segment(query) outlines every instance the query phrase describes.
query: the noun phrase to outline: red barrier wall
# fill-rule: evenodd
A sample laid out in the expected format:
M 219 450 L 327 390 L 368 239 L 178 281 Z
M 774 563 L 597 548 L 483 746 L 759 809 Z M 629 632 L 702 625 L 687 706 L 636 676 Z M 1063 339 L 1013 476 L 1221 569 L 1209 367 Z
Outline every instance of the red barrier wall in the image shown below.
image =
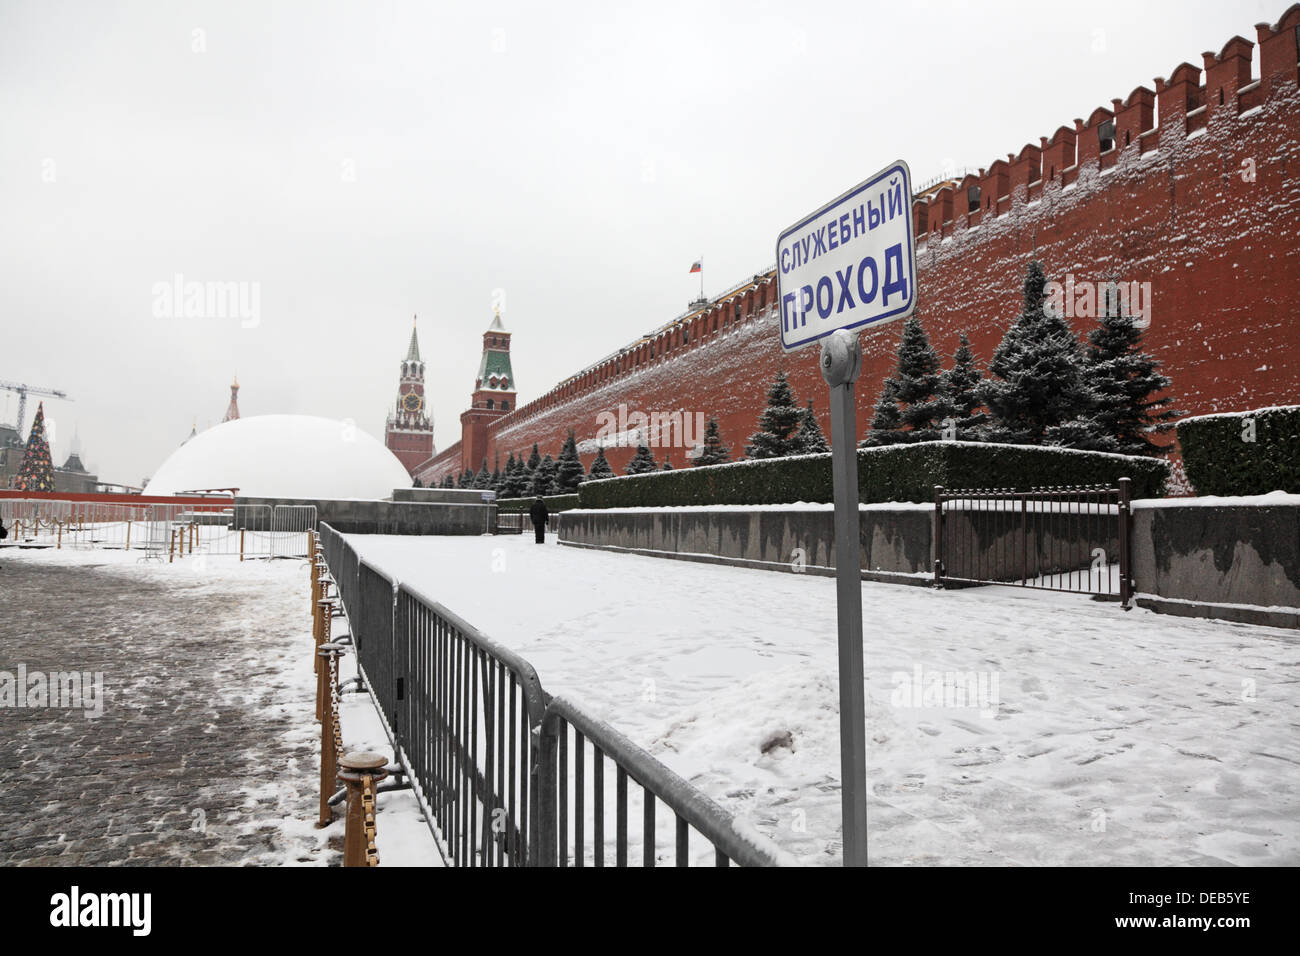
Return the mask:
M 1300 96 L 1296 90 L 1300 3 L 1275 24 L 1256 26 L 1258 46 L 1239 36 L 1202 58 L 1202 69 L 1184 62 L 1149 90 L 1142 87 L 948 187 L 915 202 L 920 319 L 947 366 L 964 330 L 983 366 L 1019 312 L 1024 271 L 1036 256 L 1052 280 L 1149 282 L 1153 302 L 1145 346 L 1163 362 L 1178 409 L 1187 416 L 1294 402 L 1300 377 L 1300 307 L 1296 304 L 1300 261 Z M 580 441 L 595 437 L 602 413 L 617 414 L 620 403 L 643 412 L 697 411 L 719 418 L 724 443 L 739 457 L 764 405 L 765 391 L 779 368 L 787 371 L 800 403 L 812 396 L 823 428 L 829 435 L 829 415 L 815 347 L 787 356 L 779 348 L 771 271 L 579 373 L 489 426 L 488 463 L 532 449 L 556 455 L 570 427 Z M 859 429 L 865 432 L 883 380 L 890 372 L 901 326 L 896 322 L 864 337 L 865 365 L 858 387 Z M 422 464 L 416 472 L 426 486 L 481 463 L 464 461 L 457 443 Z M 616 448 L 605 453 L 620 474 L 634 449 Z M 656 449 L 677 468 L 688 463 L 683 448 Z M 1103 124 L 1114 120 L 1112 149 L 1100 140 Z M 970 186 L 980 187 L 979 209 L 967 211 Z M 1086 335 L 1092 319 L 1075 318 L 1076 332 Z M 1252 59 L 1260 65 L 1259 80 L 1252 80 Z M 828 184 L 828 197 L 846 184 Z

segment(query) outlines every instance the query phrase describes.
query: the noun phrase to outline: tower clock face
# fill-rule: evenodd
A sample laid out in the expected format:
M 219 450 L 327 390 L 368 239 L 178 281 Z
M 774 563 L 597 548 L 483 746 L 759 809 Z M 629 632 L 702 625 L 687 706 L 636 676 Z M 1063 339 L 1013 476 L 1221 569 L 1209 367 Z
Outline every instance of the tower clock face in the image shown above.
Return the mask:
M 406 411 L 414 413 L 420 410 L 422 403 L 421 397 L 413 392 L 408 392 L 403 397 L 402 401 L 403 407 Z

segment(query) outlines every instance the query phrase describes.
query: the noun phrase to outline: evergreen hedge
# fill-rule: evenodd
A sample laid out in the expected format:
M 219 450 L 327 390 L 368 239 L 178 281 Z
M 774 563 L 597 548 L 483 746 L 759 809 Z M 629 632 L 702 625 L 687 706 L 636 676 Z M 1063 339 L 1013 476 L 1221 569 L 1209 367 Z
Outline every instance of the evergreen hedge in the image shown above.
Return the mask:
M 579 504 L 579 494 L 563 494 L 563 495 L 542 496 L 549 513 L 555 513 L 577 508 Z M 499 513 L 527 513 L 535 501 L 535 497 L 527 497 L 508 499 L 499 499 L 495 502 L 498 508 Z
M 1300 406 L 1286 406 L 1191 418 L 1178 423 L 1177 432 L 1187 477 L 1198 495 L 1234 496 L 1264 494 L 1277 490 L 1300 494 Z M 1253 436 L 1249 433 L 1253 421 Z
M 933 501 L 935 484 L 956 488 L 1005 488 L 1025 490 L 1038 486 L 1111 484 L 1121 477 L 1131 478 L 1133 498 L 1162 497 L 1169 467 L 1165 460 L 1058 448 L 955 441 L 941 441 L 858 449 L 859 502 Z M 578 490 L 580 508 L 649 507 L 734 504 L 824 503 L 834 501 L 829 453 L 739 462 L 585 482 Z

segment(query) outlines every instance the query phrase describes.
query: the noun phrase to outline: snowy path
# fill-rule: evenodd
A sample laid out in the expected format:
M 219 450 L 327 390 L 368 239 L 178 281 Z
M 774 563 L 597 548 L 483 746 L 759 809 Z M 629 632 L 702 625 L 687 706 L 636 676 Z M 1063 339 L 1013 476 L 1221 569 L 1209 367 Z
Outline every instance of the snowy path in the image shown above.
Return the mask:
M 1295 632 L 1163 616 L 1072 596 L 1001 587 L 946 592 L 864 582 L 871 860 L 874 864 L 1298 864 L 1300 860 L 1300 638 Z M 472 538 L 352 536 L 350 540 L 377 566 L 425 591 L 535 664 L 547 691 L 572 695 L 808 863 L 836 862 L 840 852 L 833 580 L 561 547 L 514 536 Z M 974 682 L 946 700 L 926 696 L 947 673 Z
M 105 701 L 102 716 L 90 720 L 77 708 L 0 708 L 0 862 L 9 865 L 341 865 L 342 812 L 328 829 L 318 830 L 319 726 L 314 719 L 315 678 L 310 665 L 311 634 L 305 560 L 239 561 L 237 557 L 189 556 L 172 564 L 140 562 L 141 554 L 99 550 L 0 549 L 0 671 L 101 671 Z M 377 842 L 383 866 L 441 862 L 410 792 L 380 795 Z M 368 697 L 347 694 L 341 716 L 347 748 L 386 750 L 386 737 Z M 346 658 L 342 675 L 349 676 L 353 662 Z

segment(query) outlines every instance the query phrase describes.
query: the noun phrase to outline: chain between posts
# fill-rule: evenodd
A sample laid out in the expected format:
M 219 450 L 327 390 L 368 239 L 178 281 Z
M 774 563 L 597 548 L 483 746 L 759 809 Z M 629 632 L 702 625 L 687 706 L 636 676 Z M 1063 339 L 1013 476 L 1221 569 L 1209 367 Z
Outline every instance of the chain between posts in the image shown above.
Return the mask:
M 377 783 L 388 776 L 385 757 L 369 752 L 348 753 L 344 750 L 340 709 L 340 680 L 339 661 L 346 648 L 331 641 L 331 623 L 336 598 L 329 595 L 331 581 L 317 533 L 311 532 L 309 580 L 313 626 L 313 660 L 317 675 L 317 718 L 321 724 L 321 772 L 318 829 L 327 826 L 333 821 L 332 801 L 339 783 L 343 783 L 346 794 L 344 846 L 344 866 L 376 867 L 379 863 L 377 844 Z
M 371 867 L 378 866 L 379 858 L 376 846 L 375 806 L 376 796 L 373 775 L 365 774 L 362 781 L 362 797 L 366 866 Z

